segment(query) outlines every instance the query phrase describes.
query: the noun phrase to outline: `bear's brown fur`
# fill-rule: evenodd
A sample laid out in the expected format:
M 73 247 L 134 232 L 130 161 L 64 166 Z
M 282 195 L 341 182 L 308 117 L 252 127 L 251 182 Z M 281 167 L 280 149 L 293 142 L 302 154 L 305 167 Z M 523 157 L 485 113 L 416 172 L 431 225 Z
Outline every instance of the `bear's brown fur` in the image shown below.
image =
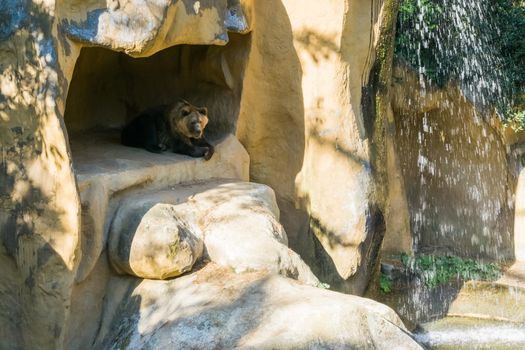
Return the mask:
M 207 107 L 197 107 L 182 99 L 170 105 L 164 105 L 153 107 L 142 112 L 128 124 L 124 128 L 122 132 L 122 144 L 127 146 L 144 148 L 150 152 L 159 153 L 170 149 L 174 152 L 196 157 L 203 157 L 208 161 L 214 153 L 214 147 L 205 140 L 203 136 L 204 130 L 208 122 Z

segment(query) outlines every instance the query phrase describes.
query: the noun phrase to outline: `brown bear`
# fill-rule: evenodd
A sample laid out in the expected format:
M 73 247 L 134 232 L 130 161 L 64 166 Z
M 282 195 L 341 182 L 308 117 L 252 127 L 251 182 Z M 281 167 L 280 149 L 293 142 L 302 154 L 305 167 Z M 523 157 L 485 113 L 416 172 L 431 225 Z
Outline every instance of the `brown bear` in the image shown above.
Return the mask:
M 214 147 L 206 141 L 203 135 L 204 129 L 208 122 L 207 111 L 207 107 L 197 107 L 182 99 L 170 105 L 164 105 L 153 107 L 142 112 L 123 128 L 121 136 L 122 144 L 126 146 L 137 147 L 143 148 L 154 153 L 160 153 L 168 150 L 193 157 L 204 157 L 207 161 L 211 158 L 214 152 Z

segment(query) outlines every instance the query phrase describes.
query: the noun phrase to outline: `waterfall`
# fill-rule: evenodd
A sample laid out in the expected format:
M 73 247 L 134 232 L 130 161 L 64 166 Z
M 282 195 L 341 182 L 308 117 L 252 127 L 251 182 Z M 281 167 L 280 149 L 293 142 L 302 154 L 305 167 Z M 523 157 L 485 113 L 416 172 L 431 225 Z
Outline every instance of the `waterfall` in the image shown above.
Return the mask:
M 460 87 L 463 93 L 480 111 L 494 106 L 501 109 L 510 104 L 509 95 L 509 81 L 504 70 L 505 63 L 501 57 L 500 36 L 501 32 L 494 19 L 496 9 L 492 0 L 403 0 L 398 25 L 398 36 L 395 55 L 419 71 L 421 88 L 425 89 L 428 83 L 442 85 L 448 80 L 454 80 Z

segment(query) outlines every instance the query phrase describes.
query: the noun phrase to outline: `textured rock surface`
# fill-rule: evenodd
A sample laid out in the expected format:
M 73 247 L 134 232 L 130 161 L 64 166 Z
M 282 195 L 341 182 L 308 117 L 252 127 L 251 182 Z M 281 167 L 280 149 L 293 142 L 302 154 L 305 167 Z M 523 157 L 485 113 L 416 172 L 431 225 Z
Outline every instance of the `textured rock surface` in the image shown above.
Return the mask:
M 450 83 L 442 89 L 427 89 L 424 95 L 420 94 L 418 75 L 397 66 L 394 76 L 394 97 L 393 105 L 396 122 L 396 151 L 399 156 L 410 212 L 410 221 L 415 241 L 420 251 L 451 253 L 459 256 L 505 260 L 513 259 L 512 212 L 511 188 L 515 186 L 511 181 L 511 173 L 508 165 L 506 147 L 497 129 L 479 115 L 454 84 Z
M 525 169 L 522 169 L 519 174 L 516 187 L 515 206 L 514 238 L 515 256 L 516 260 L 520 261 L 525 262 Z
M 104 47 L 119 51 L 125 51 L 128 55 L 147 56 L 167 47 L 179 44 L 209 44 L 223 45 L 228 42 L 228 31 L 244 33 L 248 31 L 248 27 L 238 1 L 228 1 L 224 0 L 214 1 L 195 1 L 185 0 L 175 1 L 161 0 L 145 2 L 144 0 L 108 0 L 106 4 L 82 1 L 70 1 L 70 3 L 61 22 L 61 30 L 72 40 L 91 45 Z
M 372 137 L 380 138 L 381 132 L 374 133 L 375 115 L 369 107 L 370 97 L 362 94 L 364 87 L 370 85 L 374 89 L 374 82 L 369 81 L 377 46 L 380 41 L 380 27 L 391 14 L 385 7 L 390 1 L 358 1 L 342 2 L 332 1 L 271 0 L 263 2 L 249 1 L 247 15 L 254 28 L 266 28 L 252 32 L 252 45 L 246 69 L 237 134 L 251 157 L 250 174 L 254 181 L 268 184 L 276 191 L 284 225 L 290 240 L 290 246 L 318 268 L 331 283 L 346 291 L 361 293 L 366 285 L 369 272 L 368 261 L 377 251 L 384 229 L 381 203 L 384 199 L 376 185 L 373 161 L 378 158 L 372 144 Z M 260 65 L 272 56 L 272 64 Z M 375 143 L 381 145 L 379 138 Z
M 249 158 L 241 144 L 231 135 L 216 145 L 216 152 L 210 161 L 171 153 L 153 154 L 146 151 L 119 145 L 115 135 L 103 133 L 99 135 L 91 134 L 84 138 L 75 139 L 72 143 L 72 148 L 75 155 L 75 169 L 83 207 L 82 218 L 82 257 L 76 278 L 80 282 L 88 276 L 106 245 L 108 224 L 114 214 L 116 202 L 127 192 L 135 188 L 146 187 L 151 191 L 173 184 L 223 177 L 247 180 Z
M 174 186 L 164 190 L 152 192 L 151 190 L 139 192 L 135 195 L 124 198 L 112 225 L 110 240 L 110 255 L 120 269 L 126 258 L 126 248 L 129 244 L 135 249 L 137 236 L 132 237 L 134 230 L 127 230 L 131 226 L 136 227 L 137 222 L 146 214 L 139 225 L 145 225 L 150 221 L 148 217 L 152 209 L 155 213 L 157 205 L 169 207 L 170 215 L 179 218 L 202 233 L 208 257 L 214 262 L 238 272 L 249 270 L 264 270 L 294 278 L 311 285 L 318 285 L 319 281 L 297 254 L 288 248 L 286 234 L 279 222 L 279 212 L 273 191 L 267 186 L 253 183 L 221 180 Z M 126 247 L 122 247 L 122 242 L 127 242 Z
M 238 272 L 262 269 L 296 279 L 310 285 L 316 285 L 320 283 L 297 253 L 288 248 L 288 241 L 286 233 L 279 222 L 279 212 L 272 189 L 266 186 L 252 183 L 233 183 L 222 185 L 208 191 L 197 194 L 191 200 L 199 212 L 204 212 L 199 221 L 204 234 L 207 253 L 211 260 L 221 265 L 230 267 Z M 213 207 L 204 209 L 200 202 L 214 202 Z
M 77 60 L 84 45 L 91 45 L 127 52 L 134 56 L 147 56 L 176 43 L 191 44 L 179 50 L 182 70 L 184 83 L 198 71 L 199 81 L 191 87 L 195 100 L 202 100 L 229 121 L 226 132 L 236 131 L 253 156 L 252 170 L 255 179 L 275 187 L 294 241 L 313 262 L 322 261 L 321 267 L 346 279 L 374 251 L 364 239 L 378 232 L 373 209 L 367 135 L 361 133 L 368 117 L 361 117 L 361 88 L 366 82 L 373 62 L 378 25 L 383 17 L 380 0 L 350 2 L 345 9 L 343 3 L 293 0 L 242 1 L 242 14 L 237 1 L 147 1 L 131 0 L 86 1 L 82 0 L 24 2 L 7 0 L 0 3 L 0 160 L 0 272 L 0 325 L 0 348 L 63 348 L 66 331 L 69 346 L 75 349 L 74 330 L 85 329 L 84 340 L 98 328 L 96 316 L 69 322 L 72 294 L 75 298 L 75 313 L 91 310 L 86 300 L 97 302 L 104 293 L 96 288 L 110 288 L 98 273 L 106 268 L 101 256 L 105 240 L 106 215 L 111 216 L 116 204 L 132 188 L 166 186 L 185 178 L 189 181 L 199 167 L 187 164 L 168 177 L 163 161 L 149 154 L 151 171 L 134 169 L 134 157 L 124 158 L 125 173 L 109 173 L 93 182 L 87 181 L 90 170 L 80 171 L 81 161 L 70 148 L 66 124 L 76 119 L 65 115 L 65 106 Z M 102 83 L 101 96 L 146 96 L 133 106 L 127 101 L 114 101 L 115 109 L 95 97 L 86 100 L 101 114 L 87 113 L 83 118 L 97 121 L 117 120 L 153 102 L 156 94 L 168 102 L 172 95 L 159 93 L 159 89 L 169 90 L 173 85 L 158 83 L 147 68 L 139 67 L 132 83 L 123 75 L 114 75 L 115 85 Z M 245 32 L 247 23 L 258 31 L 238 41 L 231 40 L 233 50 L 207 49 L 206 44 L 226 44 L 228 31 Z M 96 160 L 101 153 L 90 154 L 99 174 L 120 164 L 113 159 Z M 313 229 L 323 243 L 315 253 L 309 239 Z M 233 167 L 218 176 L 247 176 Z M 334 169 L 319 161 L 324 159 L 337 161 Z M 85 132 L 84 126 L 98 123 L 79 122 L 81 135 Z M 355 225 L 350 227 L 341 224 L 348 216 Z M 327 205 L 324 198 L 334 195 L 334 205 Z M 111 88 L 120 83 L 122 88 L 115 94 Z M 247 62 L 246 75 L 242 67 L 237 62 Z M 82 111 L 85 104 L 79 103 L 74 111 Z M 97 63 L 87 54 L 88 65 Z M 108 122 L 101 127 L 119 127 Z M 239 129 L 235 129 L 240 108 Z M 115 54 L 109 58 L 118 60 L 122 57 Z M 166 56 L 155 62 L 166 63 Z M 113 110 L 123 113 L 114 118 Z
M 421 349 L 408 335 L 399 319 L 391 309 L 371 300 L 302 285 L 292 280 L 259 272 L 236 274 L 229 270 L 209 264 L 198 272 L 169 281 L 143 281 L 120 300 L 118 314 L 107 323 L 113 327 L 102 328 L 96 347 L 104 349 L 156 349 L 167 348 L 230 349 L 316 349 L 320 348 L 339 349 Z
M 45 349 L 61 348 L 69 312 L 71 290 L 80 255 L 80 206 L 62 116 L 67 86 L 59 64 L 59 49 L 52 35 L 54 24 L 54 2 L 23 2 L 7 0 L 0 3 L 0 124 L 0 276 L 0 348 Z
M 482 319 L 503 320 L 523 324 L 525 321 L 525 271 L 521 265 L 521 272 L 517 264 L 512 269 L 507 272 L 501 279 L 495 282 L 487 282 L 471 281 L 462 286 L 447 311 L 448 316 L 481 318 Z M 518 284 L 512 283 L 507 277 L 519 282 Z
M 112 223 L 108 245 L 108 252 L 111 265 L 120 273 L 127 273 L 140 278 L 153 279 L 165 279 L 178 276 L 190 270 L 197 259 L 201 257 L 203 250 L 202 235 L 196 226 L 190 225 L 178 217 L 174 206 L 160 203 L 144 211 L 127 211 L 123 208 L 116 213 Z

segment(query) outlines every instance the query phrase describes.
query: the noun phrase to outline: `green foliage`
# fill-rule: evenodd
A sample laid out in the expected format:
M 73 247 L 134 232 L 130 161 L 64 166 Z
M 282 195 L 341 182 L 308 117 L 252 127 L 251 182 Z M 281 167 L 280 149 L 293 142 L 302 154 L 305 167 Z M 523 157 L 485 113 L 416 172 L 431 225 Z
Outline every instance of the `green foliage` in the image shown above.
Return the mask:
M 519 132 L 525 130 L 525 109 L 522 101 L 519 106 L 520 107 L 516 107 L 508 113 L 508 117 L 505 121 L 506 125 L 511 127 L 515 132 Z
M 449 76 L 448 67 L 454 65 L 450 58 L 444 59 L 444 53 L 440 47 L 440 43 L 438 39 L 445 36 L 440 34 L 440 25 L 451 27 L 449 21 L 445 13 L 445 5 L 442 1 L 424 0 L 403 0 L 401 3 L 398 16 L 397 31 L 395 45 L 395 51 L 396 59 L 401 59 L 416 69 L 422 68 L 425 76 L 432 82 L 438 85 L 442 85 L 448 80 Z M 420 18 L 425 23 L 425 29 L 421 27 Z M 445 67 L 442 63 L 446 63 Z
M 379 283 L 380 290 L 384 293 L 389 293 L 392 291 L 393 283 L 392 278 L 389 276 L 383 273 L 381 273 Z
M 494 19 L 499 31 L 498 36 L 499 40 L 495 41 L 495 45 L 498 45 L 499 51 L 505 59 L 505 65 L 513 84 L 522 94 L 525 83 L 525 67 L 523 66 L 525 62 L 525 7 L 523 1 L 509 0 L 493 0 Z
M 493 0 L 495 17 L 499 30 L 499 38 L 496 42 L 504 60 L 506 73 L 509 78 L 509 86 L 511 97 L 513 103 L 505 109 L 504 122 L 516 131 L 520 131 L 525 129 L 525 31 L 525 4 L 523 1 L 509 0 Z
M 326 283 L 320 282 L 319 283 L 317 286 L 318 288 L 325 289 L 330 289 L 330 285 Z
M 395 50 L 396 59 L 404 62 L 424 75 L 431 83 L 442 87 L 449 79 L 458 81 L 472 89 L 484 90 L 483 107 L 494 107 L 503 121 L 516 130 L 525 130 L 525 0 L 477 0 L 473 2 L 449 0 L 402 0 L 398 16 Z M 478 60 L 476 69 L 468 70 L 465 65 L 474 65 L 472 59 L 475 55 Z M 457 4 L 461 4 L 466 12 L 458 15 Z M 488 82 L 484 87 L 481 81 Z
M 495 280 L 501 275 L 501 269 L 497 264 L 491 263 L 485 264 L 469 259 L 463 259 L 453 256 L 437 256 L 429 255 L 409 256 L 404 253 L 401 257 L 401 261 L 406 271 L 419 276 L 428 287 L 433 288 L 446 283 L 454 279 L 469 280 L 486 280 L 490 281 Z

